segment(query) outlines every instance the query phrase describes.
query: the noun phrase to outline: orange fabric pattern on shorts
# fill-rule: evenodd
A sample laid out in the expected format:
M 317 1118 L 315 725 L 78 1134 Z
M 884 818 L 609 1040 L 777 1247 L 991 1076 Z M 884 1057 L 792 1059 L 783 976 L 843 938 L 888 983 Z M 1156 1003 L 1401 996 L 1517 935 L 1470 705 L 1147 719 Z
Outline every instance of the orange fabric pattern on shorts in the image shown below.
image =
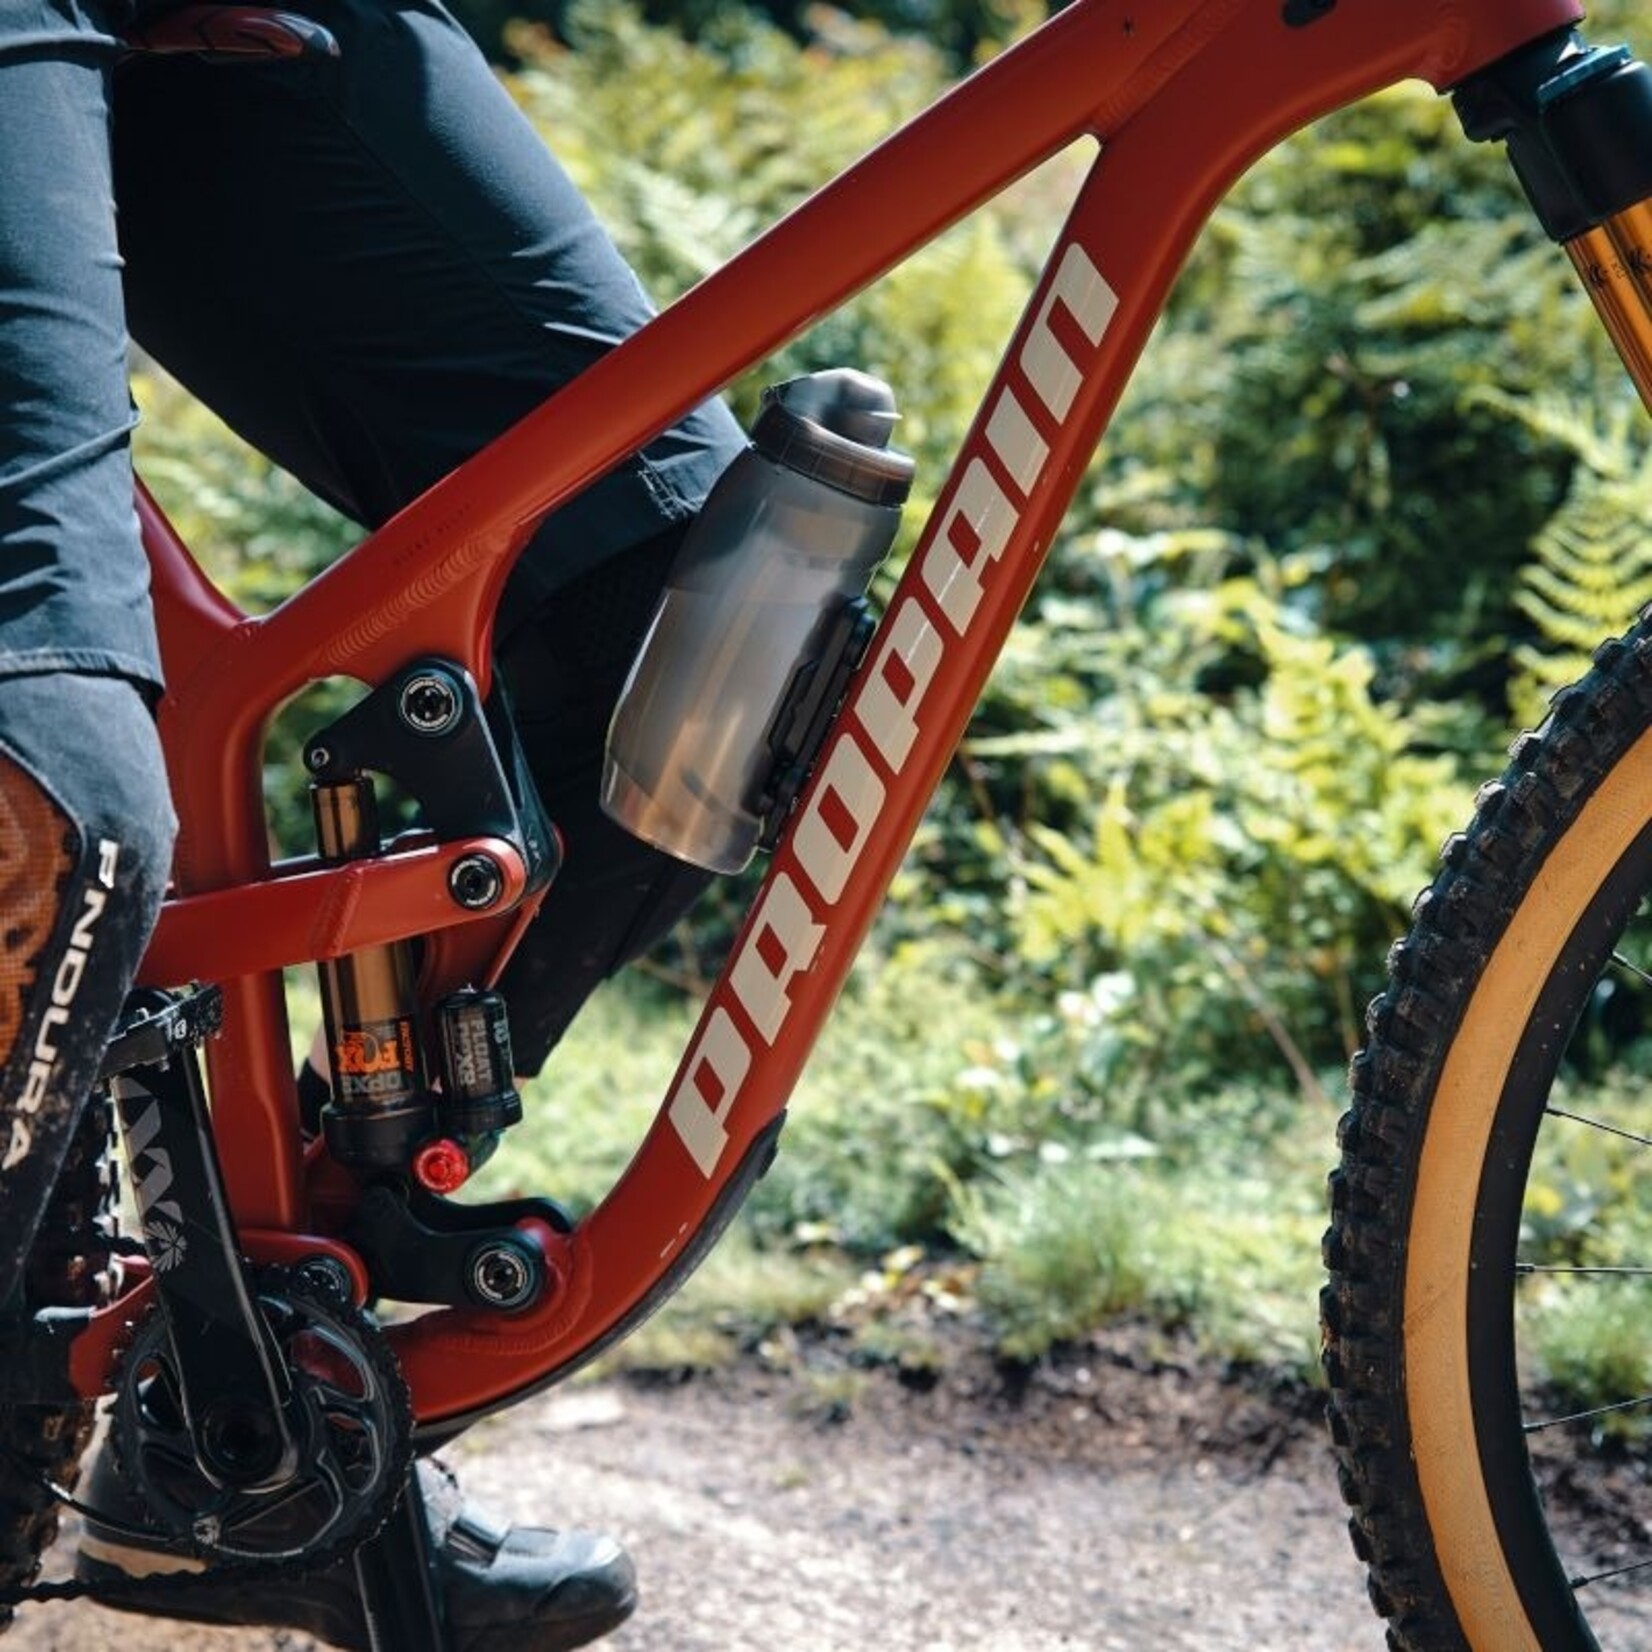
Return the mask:
M 79 853 L 78 835 L 29 773 L 0 754 L 0 1063 L 9 1060 L 32 991 L 42 950 L 49 941 L 59 913 L 64 885 Z

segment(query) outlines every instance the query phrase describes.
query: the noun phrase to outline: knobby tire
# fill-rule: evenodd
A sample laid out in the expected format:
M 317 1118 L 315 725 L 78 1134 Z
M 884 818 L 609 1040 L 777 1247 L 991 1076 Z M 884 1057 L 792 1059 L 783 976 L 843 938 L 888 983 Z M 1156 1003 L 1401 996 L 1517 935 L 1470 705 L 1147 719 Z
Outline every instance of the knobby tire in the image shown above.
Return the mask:
M 1437 877 L 1415 906 L 1413 930 L 1391 953 L 1389 984 L 1368 1015 L 1368 1043 L 1352 1064 L 1352 1107 L 1342 1122 L 1325 1255 L 1330 1277 L 1321 1298 L 1330 1419 L 1356 1549 L 1369 1568 L 1371 1594 L 1397 1652 L 1591 1652 L 1598 1644 L 1549 1523 L 1552 1487 L 1539 1488 L 1525 1436 L 1516 1341 L 1516 1265 L 1531 1153 L 1566 1045 L 1652 881 L 1652 609 L 1631 633 L 1600 648 L 1589 676 L 1556 698 L 1542 727 L 1518 741 L 1502 779 L 1482 789 L 1471 826 L 1446 845 Z

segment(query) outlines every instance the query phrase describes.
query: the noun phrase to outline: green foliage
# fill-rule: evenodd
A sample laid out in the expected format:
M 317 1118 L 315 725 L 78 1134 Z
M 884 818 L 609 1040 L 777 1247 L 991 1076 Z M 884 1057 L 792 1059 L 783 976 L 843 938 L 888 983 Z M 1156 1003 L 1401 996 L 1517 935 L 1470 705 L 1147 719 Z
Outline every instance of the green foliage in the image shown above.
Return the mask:
M 1603 360 L 1581 295 L 1523 207 L 1501 156 L 1464 143 L 1448 105 L 1417 87 L 1403 87 L 1333 117 L 1262 162 L 1219 215 L 1178 296 L 1171 351 L 1201 392 L 1195 400 L 1159 383 L 1144 408 L 1152 458 L 1164 464 L 1183 443 L 1202 508 L 1220 525 L 1301 558 L 1315 571 L 1313 601 L 1326 623 L 1389 651 L 1420 641 L 1454 666 L 1465 638 L 1505 623 L 1507 590 L 1528 540 L 1564 490 L 1568 463 L 1520 424 L 1474 401 L 1476 388 L 1499 383 L 1516 394 L 1556 380 L 1583 387 Z M 1497 488 L 1472 485 L 1495 475 Z
M 1315 1242 L 1322 1220 L 1317 1169 L 1312 1176 L 1251 1178 L 1210 1165 L 1170 1177 L 1150 1163 L 1141 1166 L 1061 1160 L 1034 1173 L 1022 1171 L 960 1190 L 953 1231 L 983 1262 L 977 1294 L 993 1323 L 999 1350 L 1016 1359 L 1038 1358 L 1057 1342 L 1080 1340 L 1113 1317 L 1149 1315 L 1168 1328 L 1191 1328 L 1205 1348 L 1225 1358 L 1273 1364 L 1308 1375 L 1316 1362 L 1314 1301 L 1319 1281 Z
M 988 1259 L 979 1286 L 980 1300 L 997 1321 L 999 1347 L 1012 1358 L 1036 1358 L 1058 1340 L 1077 1340 L 1106 1319 L 1145 1309 L 1157 1281 L 1150 1256 L 1154 1236 L 1168 1227 L 1161 1201 L 1141 1180 L 1110 1167 L 1082 1164 L 1004 1177 L 990 1194 L 973 1187 L 961 1195 L 955 1229 L 965 1246 Z
M 1632 1287 L 1616 1282 L 1551 1291 L 1536 1315 L 1531 1339 L 1548 1380 L 1564 1398 L 1562 1404 L 1582 1410 L 1615 1405 L 1652 1393 L 1652 1352 L 1644 1335 L 1644 1315 Z M 1632 1411 L 1606 1415 L 1596 1424 L 1600 1435 L 1644 1441 L 1647 1429 L 1646 1419 Z
M 1016 1139 L 1004 1116 L 1015 1106 L 996 1089 L 978 1086 L 959 1056 L 988 1051 L 1001 1026 L 1001 1013 L 951 947 L 938 940 L 906 945 L 863 961 L 814 1055 L 793 1102 L 780 1156 L 753 1196 L 750 1209 L 759 1233 L 770 1239 L 826 1238 L 861 1255 L 877 1255 L 906 1242 L 932 1240 L 943 1231 L 954 1180 L 973 1175 Z
M 800 40 L 841 35 L 857 19 L 865 19 L 898 33 L 918 35 L 936 43 L 954 68 L 966 68 L 1043 19 L 1046 9 L 1041 0 L 857 0 L 837 8 L 805 0 L 644 0 L 641 11 L 648 22 L 714 45 L 731 26 L 737 29 L 751 14 L 761 15 Z M 495 61 L 519 62 L 512 46 L 512 20 L 522 20 L 547 27 L 565 40 L 577 27 L 578 0 L 454 0 L 454 13 Z
M 831 44 L 806 48 L 752 16 L 730 15 L 714 48 L 647 25 L 625 5 L 575 9 L 576 52 L 524 35 L 520 42 L 525 66 L 506 83 L 594 204 L 650 292 L 663 302 L 692 285 L 938 94 L 945 84 L 942 64 L 930 47 L 869 31 L 839 31 Z M 1016 223 L 1006 209 L 989 209 L 912 260 L 731 388 L 737 410 L 750 419 L 762 385 L 819 367 L 850 363 L 894 382 L 905 410 L 899 440 L 919 461 L 919 493 L 908 518 L 917 523 L 956 449 L 1029 289 L 1031 274 L 1016 261 Z
M 972 737 L 968 755 L 978 765 L 1017 768 L 1018 814 L 998 831 L 1007 929 L 1008 978 L 1023 993 L 1090 992 L 1101 980 L 1119 1067 L 1101 1076 L 1122 1111 L 1130 1092 L 1185 1101 L 1241 1072 L 1322 1097 L 1317 1073 L 1344 1060 L 1357 1036 L 1357 1007 L 1375 986 L 1382 954 L 1443 837 L 1464 811 L 1467 788 L 1453 758 L 1425 752 L 1422 721 L 1376 699 L 1370 652 L 1319 633 L 1292 607 L 1300 575 L 1263 559 L 1237 573 L 1234 547 L 1182 534 L 1143 539 L 1114 533 L 1091 547 L 1103 596 L 1048 598 L 1039 609 L 1038 657 L 1014 652 L 993 709 L 1020 713 L 1021 731 Z M 938 884 L 967 852 L 953 830 L 933 874 Z M 907 876 L 927 885 L 928 860 Z
M 1518 1283 L 1519 1335 L 1529 1360 L 1528 1378 L 1554 1389 L 1560 1409 L 1581 1409 L 1633 1400 L 1652 1392 L 1652 1358 L 1644 1334 L 1644 1261 L 1652 1245 L 1652 1221 L 1643 1198 L 1645 1150 L 1637 1139 L 1652 1129 L 1652 1113 L 1642 1080 L 1645 1049 L 1592 1078 L 1571 1074 L 1553 1099 L 1556 1107 L 1610 1124 L 1621 1136 L 1566 1120 L 1552 1120 L 1539 1136 L 1521 1218 L 1520 1261 L 1541 1268 L 1620 1270 L 1590 1273 L 1533 1273 Z M 1645 1438 L 1646 1416 L 1632 1411 L 1601 1420 L 1605 1432 Z
M 1603 637 L 1620 633 L 1652 598 L 1652 548 L 1647 529 L 1652 519 L 1652 449 L 1643 432 L 1638 409 L 1619 412 L 1605 429 L 1595 422 L 1587 405 L 1539 402 L 1509 404 L 1515 416 L 1574 451 L 1578 461 L 1565 502 L 1535 536 L 1513 600 L 1533 626 L 1535 635 L 1515 647 L 1516 678 L 1510 689 L 1517 717 L 1535 724 L 1552 693 L 1586 673 L 1595 647 Z

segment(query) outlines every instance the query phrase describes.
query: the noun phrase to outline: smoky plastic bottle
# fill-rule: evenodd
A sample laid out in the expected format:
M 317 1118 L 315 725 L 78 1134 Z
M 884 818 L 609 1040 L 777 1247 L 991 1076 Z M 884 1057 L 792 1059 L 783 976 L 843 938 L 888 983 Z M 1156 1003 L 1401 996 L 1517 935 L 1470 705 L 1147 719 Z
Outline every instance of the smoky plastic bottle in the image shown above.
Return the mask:
M 774 769 L 776 721 L 807 677 L 822 674 L 845 606 L 863 598 L 873 573 L 890 548 L 913 476 L 913 461 L 888 446 L 897 414 L 889 386 L 864 373 L 841 368 L 792 380 L 768 390 L 749 446 L 722 475 L 673 563 L 659 606 L 617 703 L 608 737 L 601 798 L 608 813 L 635 835 L 692 864 L 725 873 L 748 864 L 768 825 L 765 803 Z

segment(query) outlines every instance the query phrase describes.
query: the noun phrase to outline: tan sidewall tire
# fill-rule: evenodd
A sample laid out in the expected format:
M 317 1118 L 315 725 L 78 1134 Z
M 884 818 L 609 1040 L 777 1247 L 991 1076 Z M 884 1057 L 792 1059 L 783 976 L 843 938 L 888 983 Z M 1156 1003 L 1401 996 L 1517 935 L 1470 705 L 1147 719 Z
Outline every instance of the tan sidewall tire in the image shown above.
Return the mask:
M 1609 874 L 1652 817 L 1652 735 L 1649 731 L 1617 763 L 1555 846 L 1525 894 L 1484 969 L 1442 1068 L 1420 1156 L 1407 1248 L 1404 1300 L 1405 1389 L 1416 1471 L 1440 1569 L 1469 1645 L 1487 1652 L 1542 1652 L 1510 1573 L 1481 1472 L 1469 1362 L 1468 1284 L 1479 1187 L 1505 1082 L 1532 1010 L 1567 941 Z

